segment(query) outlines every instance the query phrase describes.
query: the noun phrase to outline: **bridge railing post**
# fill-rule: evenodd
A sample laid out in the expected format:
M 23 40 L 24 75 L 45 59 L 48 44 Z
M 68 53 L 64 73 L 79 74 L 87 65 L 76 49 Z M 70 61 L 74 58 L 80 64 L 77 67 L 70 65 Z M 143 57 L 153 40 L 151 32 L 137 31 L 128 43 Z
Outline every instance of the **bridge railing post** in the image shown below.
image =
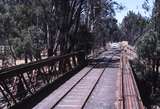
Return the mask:
M 86 65 L 86 63 L 85 52 L 83 51 L 81 51 L 78 56 L 78 60 L 81 67 L 82 66 Z

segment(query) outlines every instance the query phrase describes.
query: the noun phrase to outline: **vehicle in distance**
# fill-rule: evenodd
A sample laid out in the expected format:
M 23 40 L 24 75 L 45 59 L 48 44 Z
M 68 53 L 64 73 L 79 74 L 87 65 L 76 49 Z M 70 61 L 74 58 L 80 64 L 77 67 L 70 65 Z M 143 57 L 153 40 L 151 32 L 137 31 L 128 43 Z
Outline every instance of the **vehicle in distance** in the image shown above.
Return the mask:
M 118 43 L 111 43 L 111 48 L 116 49 L 120 47 L 120 44 Z

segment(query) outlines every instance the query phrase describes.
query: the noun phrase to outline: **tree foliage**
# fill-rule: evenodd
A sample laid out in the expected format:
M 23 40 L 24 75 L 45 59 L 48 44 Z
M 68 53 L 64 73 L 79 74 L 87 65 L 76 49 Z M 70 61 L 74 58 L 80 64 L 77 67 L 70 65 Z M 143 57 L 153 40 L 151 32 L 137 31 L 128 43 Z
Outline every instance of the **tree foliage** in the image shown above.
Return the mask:
M 138 38 L 143 34 L 145 30 L 147 25 L 148 25 L 149 22 L 148 19 L 142 16 L 141 15 L 140 13 L 136 14 L 134 12 L 130 11 L 129 11 L 126 17 L 125 16 L 122 22 L 121 27 L 122 31 L 126 34 L 124 34 L 125 40 L 129 41 L 129 44 L 133 45 L 137 39 Z
M 46 48 L 48 52 L 48 56 L 59 55 L 63 55 L 77 50 L 78 45 L 77 40 L 86 46 L 92 46 L 92 47 L 83 47 L 89 49 L 88 52 L 91 49 L 93 49 L 93 46 L 102 46 L 102 42 L 104 43 L 108 41 L 112 35 L 114 29 L 112 28 L 117 28 L 116 22 L 112 21 L 116 9 L 122 9 L 123 7 L 116 2 L 112 0 L 0 0 L 0 34 L 1 32 L 0 38 L 6 41 L 5 43 L 10 46 L 11 55 L 15 60 L 24 56 L 27 63 L 27 58 L 29 58 L 32 62 L 33 58 L 37 59 L 41 59 L 41 52 Z M 81 28 L 84 24 L 87 30 L 83 33 L 81 32 Z M 83 38 L 79 33 L 83 34 L 87 31 L 88 37 Z M 108 22 L 112 22 L 109 25 Z M 88 40 L 90 42 L 84 42 Z
M 149 24 L 147 29 L 148 30 L 144 32 L 138 40 L 136 44 L 137 46 L 138 60 L 136 64 L 136 66 L 141 64 L 141 68 L 140 66 L 136 67 L 136 72 L 140 72 L 141 73 L 139 77 L 143 77 L 140 79 L 141 83 L 140 85 L 143 86 L 143 89 L 141 89 L 142 94 L 145 102 L 144 102 L 147 107 L 147 108 L 152 109 L 154 105 L 156 105 L 160 106 L 160 87 L 159 83 L 160 79 L 160 42 L 160 33 L 159 22 L 160 2 L 157 0 L 154 7 L 153 12 L 152 18 L 149 20 Z M 144 89 L 149 91 L 147 93 L 144 90 Z M 149 97 L 146 97 L 146 93 L 148 96 Z

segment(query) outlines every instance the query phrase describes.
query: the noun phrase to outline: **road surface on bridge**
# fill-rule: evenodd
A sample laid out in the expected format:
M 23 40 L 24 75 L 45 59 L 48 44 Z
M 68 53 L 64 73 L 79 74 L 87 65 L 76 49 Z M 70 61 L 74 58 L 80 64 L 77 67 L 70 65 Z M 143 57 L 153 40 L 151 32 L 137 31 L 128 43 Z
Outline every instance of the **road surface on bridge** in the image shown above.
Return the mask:
M 83 109 L 81 108 L 88 109 L 116 109 L 117 95 L 118 88 L 117 83 L 118 74 L 120 67 L 119 69 L 120 59 L 120 53 L 119 49 L 111 49 L 107 51 L 102 53 L 97 59 L 101 60 L 101 61 L 89 66 L 88 66 L 83 69 L 60 87 L 49 95 L 49 96 L 44 99 L 33 108 L 35 109 Z
M 113 60 L 109 63 L 108 64 L 99 82 L 95 88 L 93 92 L 89 98 L 85 106 L 84 105 L 84 109 L 116 109 L 116 103 L 118 99 L 117 97 L 118 95 L 117 96 L 118 87 L 117 85 L 118 81 L 117 81 L 119 70 L 120 72 L 119 67 L 120 64 L 119 59 L 120 58 L 119 54 L 117 54 L 111 59 Z

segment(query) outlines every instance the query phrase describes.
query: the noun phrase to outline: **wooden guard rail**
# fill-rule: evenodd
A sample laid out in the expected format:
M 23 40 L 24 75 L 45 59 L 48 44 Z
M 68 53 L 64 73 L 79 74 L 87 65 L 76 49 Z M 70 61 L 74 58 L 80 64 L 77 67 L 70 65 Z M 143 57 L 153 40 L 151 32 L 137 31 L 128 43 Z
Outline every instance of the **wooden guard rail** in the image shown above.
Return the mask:
M 120 90 L 119 94 L 120 92 L 119 107 L 117 108 L 122 109 L 144 109 L 144 107 L 139 93 L 136 82 L 134 78 L 134 77 L 131 67 L 129 63 L 128 56 L 127 58 L 126 52 L 122 51 L 121 60 L 121 72 L 120 77 L 121 75 L 120 82 Z
M 133 59 L 137 57 L 136 53 L 136 49 L 135 51 L 134 47 L 127 45 L 129 46 L 125 46 L 124 49 L 129 59 Z
M 77 67 L 84 66 L 85 60 L 85 56 L 83 51 L 79 51 L 81 52 L 78 52 L 66 55 L 65 56 L 51 57 L 50 58 L 26 64 L 20 65 L 13 67 L 1 70 L 0 71 L 0 97 L 1 101 L 0 102 L 0 108 L 9 108 L 27 98 L 32 96 L 37 92 L 49 84 L 53 83 L 56 80 L 60 77 L 69 72 L 77 68 Z

